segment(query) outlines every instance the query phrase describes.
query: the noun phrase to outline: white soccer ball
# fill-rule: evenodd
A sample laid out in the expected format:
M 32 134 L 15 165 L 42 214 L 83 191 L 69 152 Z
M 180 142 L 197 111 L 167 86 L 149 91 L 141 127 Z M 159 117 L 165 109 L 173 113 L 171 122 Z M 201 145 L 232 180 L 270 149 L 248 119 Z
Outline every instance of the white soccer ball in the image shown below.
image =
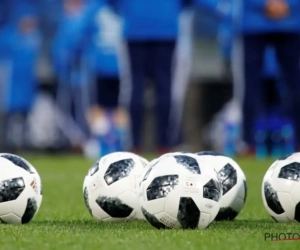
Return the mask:
M 139 208 L 138 195 L 138 186 L 142 173 L 147 165 L 147 160 L 135 154 L 127 152 L 116 152 L 107 155 L 99 159 L 90 169 L 84 180 L 83 192 L 85 203 L 90 213 L 96 220 L 103 221 L 120 221 L 143 218 Z
M 220 207 L 219 201 L 221 197 L 221 188 L 218 181 L 216 172 L 206 165 L 200 158 L 193 154 L 185 153 L 176 153 L 163 157 L 155 164 L 151 165 L 147 172 L 144 176 L 140 185 L 140 203 L 143 214 L 148 222 L 153 226 L 159 229 L 168 228 L 189 228 L 193 229 L 198 228 L 203 229 L 209 226 L 211 222 L 215 219 Z
M 221 154 L 211 151 L 204 151 L 196 153 L 196 154 L 206 161 L 212 167 L 217 171 L 219 180 L 222 188 L 222 197 L 220 201 L 220 210 L 216 218 L 216 221 L 229 220 L 234 220 L 242 210 L 245 204 L 247 195 L 247 185 L 246 178 L 244 173 L 238 164 L 232 159 Z
M 264 205 L 267 211 L 274 220 L 280 222 L 290 222 L 295 221 L 300 222 L 300 192 L 299 194 L 300 186 L 300 153 L 294 153 L 292 155 L 278 159 L 272 164 L 266 173 L 263 180 L 262 187 L 262 197 Z
M 19 156 L 5 153 L 1 153 L 0 156 L 0 218 L 1 223 L 14 224 L 25 224 L 30 222 L 37 213 L 41 205 L 42 199 L 42 186 L 40 176 L 34 167 L 27 161 Z

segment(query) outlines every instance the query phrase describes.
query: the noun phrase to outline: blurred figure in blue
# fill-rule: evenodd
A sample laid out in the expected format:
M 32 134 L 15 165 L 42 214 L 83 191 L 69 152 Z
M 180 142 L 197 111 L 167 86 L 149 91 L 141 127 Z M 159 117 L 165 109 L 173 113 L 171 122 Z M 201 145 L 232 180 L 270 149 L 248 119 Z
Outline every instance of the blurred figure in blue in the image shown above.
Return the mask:
M 227 73 L 231 75 L 232 74 L 242 75 L 240 73 L 241 61 L 235 60 L 240 58 L 240 55 L 234 52 L 233 49 L 234 42 L 238 39 L 238 34 L 235 28 L 230 15 L 232 13 L 234 1 L 232 0 L 218 0 L 218 4 L 216 10 L 218 14 L 219 11 L 220 22 L 218 34 L 218 41 L 220 48 L 220 53 Z M 261 74 L 262 84 L 264 91 L 264 107 L 270 111 L 276 109 L 278 110 L 280 101 L 279 86 L 281 83 L 281 76 L 280 67 L 278 64 L 274 47 L 267 45 L 264 53 L 263 68 Z M 241 88 L 239 86 L 235 86 L 235 92 Z M 224 12 L 223 18 L 220 14 L 221 10 L 223 14 Z M 236 85 L 240 85 L 238 82 Z
M 58 77 L 57 103 L 63 114 L 67 117 L 73 118 L 76 123 L 80 128 L 84 138 L 76 138 L 78 145 L 89 136 L 89 131 L 86 118 L 86 113 L 90 105 L 90 97 L 91 71 L 90 54 L 88 49 L 91 43 L 91 33 L 90 28 L 93 28 L 90 19 L 89 7 L 86 1 L 82 0 L 64 0 L 64 14 L 57 31 L 53 44 L 52 56 L 55 72 Z
M 117 151 L 129 150 L 130 146 L 129 118 L 126 110 L 120 107 L 118 102 L 120 86 L 120 74 L 119 59 L 123 58 L 119 55 L 121 50 L 120 47 L 122 40 L 122 18 L 114 12 L 110 5 L 107 4 L 105 0 L 97 0 L 90 3 L 89 17 L 93 11 L 92 23 L 89 25 L 93 26 L 91 47 L 87 49 L 90 58 L 89 62 L 91 66 L 93 81 L 92 104 L 87 114 L 88 122 L 91 134 L 90 139 L 84 144 L 84 152 L 87 157 L 98 158 L 106 154 Z
M 13 21 L 11 22 L 1 30 L 0 37 L 0 81 L 1 89 L 0 94 L 1 106 L 5 115 L 6 130 L 8 146 L 12 149 L 26 147 L 25 128 L 26 130 L 26 118 L 34 103 L 38 91 L 36 72 L 35 73 L 40 45 L 40 38 L 36 16 L 34 9 L 27 5 L 19 4 L 14 10 Z
M 238 132 L 240 125 L 240 118 L 232 120 L 235 114 L 234 110 L 240 110 L 241 106 L 241 98 L 239 94 L 241 87 L 241 66 L 243 63 L 240 59 L 241 57 L 238 50 L 233 50 L 234 43 L 238 38 L 238 33 L 232 21 L 232 16 L 235 2 L 232 0 L 217 0 L 213 5 L 213 1 L 208 2 L 212 5 L 205 5 L 211 7 L 212 13 L 213 15 L 218 17 L 220 21 L 218 35 L 218 41 L 220 48 L 220 52 L 224 65 L 227 78 L 231 81 L 233 73 L 235 81 L 234 88 L 234 102 L 230 102 L 231 106 L 230 113 L 227 108 L 226 118 L 224 122 L 224 126 L 226 133 L 226 137 L 230 142 L 230 134 L 229 129 Z M 281 98 L 285 88 L 284 83 L 282 80 L 282 76 L 280 66 L 276 57 L 276 52 L 274 46 L 267 45 L 264 52 L 263 69 L 260 73 L 261 85 L 264 98 L 263 97 L 262 107 L 266 113 L 264 119 L 267 126 L 274 129 L 274 118 L 276 121 L 280 114 L 280 107 L 282 103 Z M 238 138 L 235 138 L 235 150 L 240 151 L 237 143 L 240 138 L 238 134 Z M 229 153 L 229 149 L 226 150 L 226 141 L 225 139 L 224 148 L 225 152 Z M 202 0 L 200 0 L 201 3 L 206 3 Z M 230 154 L 233 154 L 237 152 L 231 152 Z M 266 135 L 266 140 L 269 135 Z M 228 107 L 230 106 L 226 105 L 224 106 Z
M 94 69 L 95 69 L 97 103 L 100 107 L 113 109 L 118 107 L 118 101 L 120 82 L 118 55 L 118 51 L 120 47 L 122 36 L 122 19 L 113 10 L 110 5 L 105 4 L 105 0 L 98 0 L 98 10 L 95 14 L 95 19 L 96 32 L 94 33 L 93 44 L 94 48 L 93 52 L 95 61 Z
M 157 128 L 156 140 L 157 152 L 162 153 L 168 151 L 173 146 L 170 137 L 173 128 L 170 125 L 170 121 L 181 118 L 180 114 L 174 119 L 170 117 L 170 113 L 172 104 L 172 77 L 176 69 L 172 68 L 174 53 L 176 49 L 176 43 L 179 33 L 179 17 L 182 10 L 191 1 L 177 0 L 146 0 L 142 1 L 138 0 L 109 0 L 113 5 L 124 21 L 123 35 L 126 45 L 129 63 L 126 68 L 122 68 L 122 82 L 120 92 L 120 105 L 127 108 L 130 112 L 133 140 L 133 150 L 137 152 L 141 151 L 142 143 L 141 135 L 143 126 L 144 94 L 146 80 L 150 79 L 154 82 L 156 97 L 156 102 Z
M 298 96 L 300 95 L 300 69 L 299 65 L 300 51 L 300 1 L 290 0 L 245 0 L 235 2 L 233 14 L 235 31 L 239 39 L 234 48 L 235 52 L 240 58 L 239 62 L 233 65 L 240 65 L 239 72 L 235 77 L 236 84 L 240 85 L 239 91 L 236 92 L 236 97 L 242 101 L 243 127 L 243 138 L 251 151 L 255 146 L 254 124 L 256 118 L 265 117 L 267 113 L 264 103 L 265 99 L 262 81 L 262 76 L 264 61 L 267 46 L 273 47 L 278 61 L 285 85 L 283 106 L 281 111 L 282 115 L 294 120 L 296 131 L 296 145 L 300 146 L 300 117 L 297 112 L 300 108 L 300 100 Z

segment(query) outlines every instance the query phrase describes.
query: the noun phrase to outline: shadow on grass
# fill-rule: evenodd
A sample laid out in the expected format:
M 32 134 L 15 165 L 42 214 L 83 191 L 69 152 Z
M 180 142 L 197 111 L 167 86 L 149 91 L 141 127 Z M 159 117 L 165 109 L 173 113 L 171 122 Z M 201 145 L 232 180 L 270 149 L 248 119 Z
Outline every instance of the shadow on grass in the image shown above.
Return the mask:
M 99 222 L 92 219 L 90 220 L 44 220 L 34 221 L 29 224 L 33 226 L 65 230 L 63 229 L 85 230 L 94 231 L 92 230 L 114 231 L 116 230 L 121 231 L 123 230 L 140 231 L 157 230 L 148 223 L 149 222 L 143 221 L 136 221 L 114 222 Z M 273 229 L 287 227 L 291 225 L 290 223 L 284 224 L 277 223 L 271 219 L 263 219 L 259 220 L 241 220 L 213 222 L 207 229 L 208 230 L 263 230 L 273 228 Z
M 86 229 L 91 230 L 95 229 L 100 230 L 98 229 L 105 230 L 128 230 L 126 229 L 135 230 L 147 230 L 152 229 L 151 225 L 149 225 L 149 223 L 145 221 L 133 221 L 111 222 L 100 222 L 92 219 L 90 220 L 44 220 L 32 221 L 30 224 L 41 227 L 57 228 L 82 229 Z

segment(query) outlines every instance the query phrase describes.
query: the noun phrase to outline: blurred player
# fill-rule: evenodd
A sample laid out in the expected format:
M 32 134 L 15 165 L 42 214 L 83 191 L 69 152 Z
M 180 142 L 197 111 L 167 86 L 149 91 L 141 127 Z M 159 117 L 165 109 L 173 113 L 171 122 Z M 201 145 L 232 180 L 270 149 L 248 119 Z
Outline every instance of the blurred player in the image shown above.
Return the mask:
M 266 111 L 264 105 L 264 97 L 261 77 L 263 69 L 264 58 L 266 47 L 269 45 L 274 47 L 279 64 L 281 68 L 283 79 L 288 89 L 285 91 L 282 112 L 283 115 L 293 118 L 295 123 L 297 145 L 300 146 L 300 117 L 297 112 L 300 108 L 300 101 L 299 97 L 300 93 L 300 70 L 299 66 L 300 50 L 300 17 L 298 13 L 300 12 L 300 2 L 291 0 L 267 0 L 263 1 L 246 0 L 242 1 L 236 1 L 234 7 L 234 23 L 240 39 L 235 45 L 235 52 L 240 59 L 236 65 L 242 65 L 239 76 L 236 74 L 235 81 L 241 86 L 240 91 L 236 93 L 243 102 L 243 136 L 250 149 L 254 147 L 254 134 L 253 127 L 255 118 L 263 116 Z
M 26 133 L 26 125 L 27 117 L 33 105 L 37 92 L 36 66 L 40 45 L 40 38 L 36 16 L 34 10 L 30 6 L 24 5 L 18 5 L 14 10 L 13 21 L 1 31 L 0 38 L 0 71 L 1 105 L 4 116 L 7 148 L 11 150 L 22 149 L 28 145 L 25 137 Z
M 149 79 L 153 80 L 155 88 L 157 124 L 156 125 L 156 141 L 157 151 L 161 153 L 168 151 L 172 147 L 175 142 L 170 140 L 171 134 L 177 141 L 179 132 L 174 132 L 180 125 L 182 106 L 177 111 L 176 117 L 177 121 L 171 119 L 171 107 L 174 100 L 172 96 L 176 91 L 173 92 L 173 75 L 176 71 L 174 67 L 174 53 L 176 49 L 176 43 L 179 33 L 179 17 L 181 12 L 187 1 L 179 0 L 146 0 L 142 1 L 136 0 L 109 0 L 124 20 L 124 26 L 123 33 L 128 57 L 128 61 L 122 64 L 121 72 L 122 76 L 122 82 L 120 92 L 120 104 L 125 107 L 130 111 L 133 138 L 133 151 L 141 151 L 142 141 L 141 136 L 143 124 L 144 97 L 145 81 Z M 178 106 L 182 104 L 182 95 L 185 91 L 185 86 L 181 86 L 177 93 L 178 97 L 176 101 Z M 172 128 L 170 123 L 175 126 Z
M 118 57 L 122 36 L 122 18 L 114 12 L 110 5 L 106 4 L 105 0 L 97 0 L 96 4 L 89 8 L 94 8 L 94 15 L 92 24 L 95 28 L 93 33 L 93 37 L 91 45 L 89 49 L 91 69 L 93 69 L 93 76 L 94 80 L 92 96 L 92 105 L 87 114 L 91 135 L 91 139 L 86 143 L 85 152 L 89 156 L 94 151 L 93 155 L 97 158 L 104 154 L 110 153 L 113 151 L 121 151 L 128 150 L 130 141 L 124 138 L 128 138 L 129 120 L 126 110 L 120 108 L 118 103 L 120 84 L 120 78 Z M 99 150 L 95 150 L 100 143 Z
M 90 74 L 89 54 L 85 52 L 90 43 L 91 37 L 89 28 L 91 27 L 88 12 L 87 14 L 88 8 L 84 0 L 64 0 L 64 15 L 62 20 L 59 25 L 53 44 L 52 56 L 55 70 L 59 81 L 57 95 L 57 102 L 60 109 L 67 117 L 72 117 L 84 134 L 84 138 L 78 138 L 78 140 L 84 140 L 89 136 L 89 131 L 86 119 L 86 113 L 90 104 L 90 95 L 89 90 L 91 81 Z

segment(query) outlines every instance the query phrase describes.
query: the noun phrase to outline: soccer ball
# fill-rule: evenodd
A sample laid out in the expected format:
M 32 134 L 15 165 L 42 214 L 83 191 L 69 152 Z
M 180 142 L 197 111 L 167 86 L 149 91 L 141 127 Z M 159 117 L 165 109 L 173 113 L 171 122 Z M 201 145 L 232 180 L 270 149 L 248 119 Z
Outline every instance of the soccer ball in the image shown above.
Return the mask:
M 220 201 L 220 210 L 216 218 L 216 221 L 227 220 L 234 220 L 242 210 L 246 201 L 247 193 L 247 186 L 246 179 L 245 175 L 242 170 L 236 162 L 232 159 L 221 154 L 211 151 L 204 151 L 196 153 L 196 154 L 206 161 L 218 172 L 218 176 L 222 189 L 222 197 Z
M 282 222 L 288 222 L 295 221 L 300 222 L 300 192 L 299 194 L 300 186 L 300 153 L 296 153 L 279 159 L 272 164 L 266 173 L 263 180 L 262 187 L 262 197 L 264 205 L 267 211 L 275 221 Z
M 39 175 L 34 167 L 24 159 L 16 155 L 8 154 L 0 154 L 0 222 L 8 224 L 25 224 L 30 222 L 37 213 L 41 205 L 42 199 L 42 189 L 41 180 Z
M 86 206 L 91 214 L 96 220 L 103 221 L 121 221 L 143 217 L 138 206 L 138 196 L 137 194 L 140 177 L 145 167 L 147 167 L 146 160 L 133 153 L 125 152 L 116 152 L 107 155 L 99 159 L 89 170 L 87 175 L 84 180 L 83 191 L 84 199 Z
M 12 154 L 8 153 L 0 153 L 0 157 L 4 158 L 10 161 L 17 166 L 24 169 L 32 175 L 34 179 L 34 185 L 38 191 L 39 195 L 39 197 L 38 201 L 39 205 L 38 208 L 41 204 L 42 200 L 42 182 L 39 174 L 35 167 L 25 159 L 17 155 Z
M 198 228 L 203 229 L 209 226 L 211 222 L 215 219 L 220 207 L 219 201 L 221 196 L 221 188 L 218 181 L 216 172 L 204 163 L 200 158 L 193 154 L 183 153 L 176 153 L 163 157 L 155 164 L 151 165 L 140 184 L 140 203 L 142 212 L 148 222 L 154 227 L 160 229 L 169 229 L 174 228 L 193 229 Z

